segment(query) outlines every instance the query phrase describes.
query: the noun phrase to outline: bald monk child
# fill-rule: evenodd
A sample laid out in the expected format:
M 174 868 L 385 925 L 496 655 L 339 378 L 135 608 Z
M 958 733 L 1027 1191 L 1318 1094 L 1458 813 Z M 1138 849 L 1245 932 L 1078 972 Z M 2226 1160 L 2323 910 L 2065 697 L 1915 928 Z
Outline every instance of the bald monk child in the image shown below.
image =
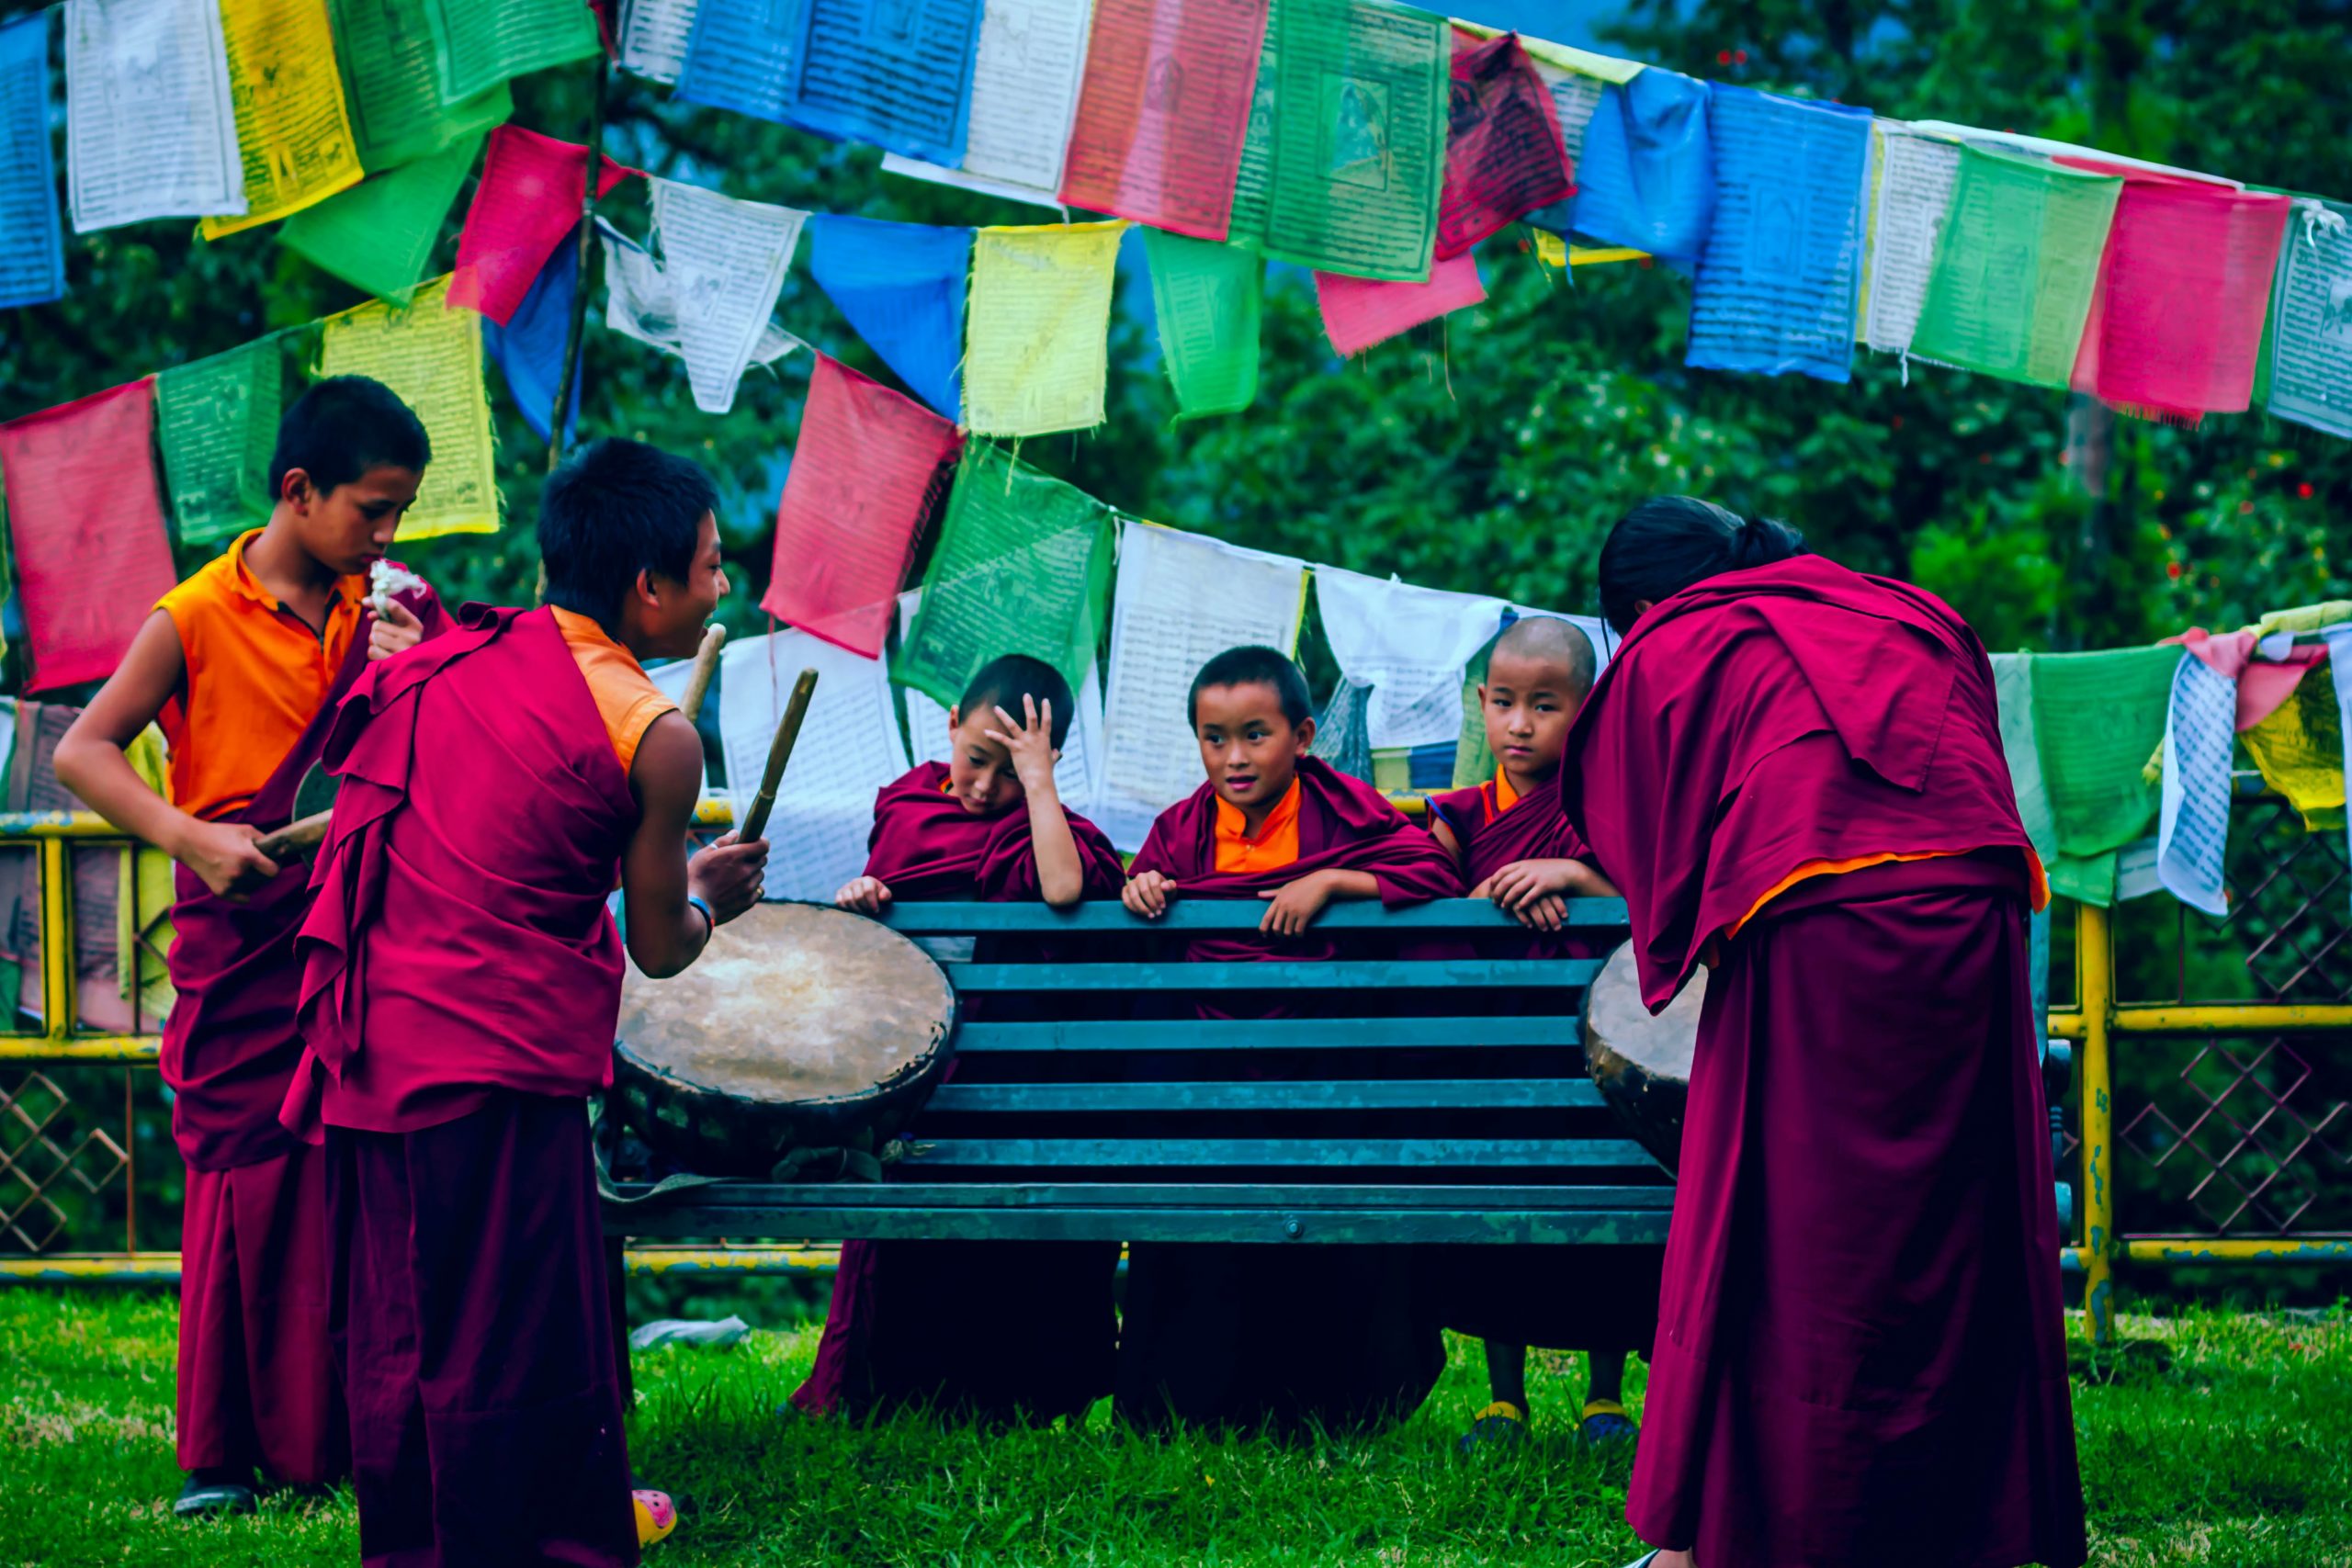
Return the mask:
M 271 514 L 158 603 L 113 675 L 60 742 L 54 763 L 62 782 L 110 821 L 176 859 L 175 940 L 166 961 L 177 998 L 164 1026 L 160 1067 L 174 1094 L 173 1134 L 186 1164 L 176 1393 L 177 1460 L 188 1477 L 174 1509 L 182 1516 L 254 1508 L 255 1481 L 317 1486 L 343 1474 L 348 1447 L 326 1338 L 326 1210 L 320 1157 L 280 1127 L 277 1114 L 298 1060 L 296 931 L 311 902 L 306 869 L 265 856 L 255 840 L 288 823 L 300 781 L 322 751 L 328 714 L 368 664 L 401 652 L 446 623 L 437 601 L 421 581 L 379 596 L 369 585 L 431 459 L 425 429 L 396 395 L 367 378 L 342 377 L 314 385 L 282 417 L 268 472 Z M 168 740 L 170 799 L 148 788 L 125 759 L 124 747 L 156 720 Z
M 844 1244 L 815 1366 L 791 1400 L 803 1412 L 864 1417 L 917 1406 L 993 1424 L 1079 1416 L 1110 1390 L 1115 1335 L 1116 1244 L 850 1240 Z M 836 895 L 839 907 L 877 916 L 899 900 L 1041 902 L 1058 908 L 1116 896 L 1125 875 L 1120 858 L 1100 829 L 1061 805 L 1053 771 L 1076 708 L 1068 682 L 1047 663 L 1010 654 L 985 664 L 947 713 L 949 760 L 922 763 L 878 793 L 866 869 Z M 977 1055 L 951 1065 L 957 1082 L 986 1080 L 991 1061 Z M 985 1017 L 985 1000 L 966 1014 Z
M 1601 957 L 1600 947 L 1566 931 L 1566 899 L 1618 896 L 1561 811 L 1558 774 L 1570 727 L 1595 679 L 1595 651 L 1582 629 L 1558 617 L 1530 616 L 1518 620 L 1497 639 L 1477 693 L 1488 746 L 1498 765 L 1494 779 L 1430 799 L 1430 833 L 1455 857 L 1473 897 L 1489 897 L 1530 930 L 1528 937 L 1481 941 L 1480 952 L 1497 957 L 1574 959 Z M 1463 1441 L 1465 1449 L 1523 1438 L 1531 1409 L 1524 1375 L 1528 1345 L 1587 1352 L 1589 1382 L 1577 1425 L 1582 1437 L 1595 1442 L 1631 1438 L 1636 1432 L 1622 1401 L 1627 1353 L 1648 1350 L 1655 1331 L 1662 1248 L 1644 1246 L 1594 1245 L 1509 1248 L 1471 1246 L 1452 1254 L 1447 1273 L 1447 1327 L 1483 1339 L 1491 1396 Z
M 551 1563 L 616 1568 L 638 1562 L 640 1524 L 656 1539 L 675 1518 L 660 1495 L 634 1496 L 585 1101 L 609 1088 L 625 950 L 605 900 L 620 886 L 629 959 L 656 981 L 693 964 L 717 929 L 757 901 L 767 846 L 727 837 L 689 858 L 685 840 L 704 775 L 700 739 L 643 671 L 646 659 L 691 656 L 727 584 L 713 513 L 718 491 L 697 466 L 639 443 L 607 438 L 584 446 L 546 481 L 538 531 L 548 603 L 535 611 L 469 606 L 462 625 L 410 655 L 374 667 L 339 706 L 325 753 L 341 786 L 299 948 L 304 964 L 298 1010 L 306 1048 L 283 1114 L 324 1146 L 335 1262 L 330 1314 L 346 1369 L 361 1551 L 367 1563 Z
M 1409 1247 L 1298 1247 L 1136 1243 L 1132 1245 L 1114 1401 L 1122 1420 L 1148 1430 L 1176 1421 L 1216 1427 L 1268 1427 L 1278 1434 L 1363 1428 L 1409 1412 L 1427 1395 L 1444 1362 L 1437 1316 Z M 1183 953 L 1192 962 L 1333 958 L 1339 949 L 1309 930 L 1332 901 L 1374 898 L 1393 908 L 1458 894 L 1461 883 L 1450 857 L 1377 792 L 1309 755 L 1316 729 L 1304 677 L 1288 655 L 1250 645 L 1210 659 L 1192 683 L 1188 715 L 1207 779 L 1193 795 L 1159 815 L 1133 864 L 1122 898 L 1130 911 L 1155 919 L 1182 898 L 1244 899 L 1263 906 L 1258 935 L 1192 940 Z M 1201 1016 L 1232 1016 L 1225 1005 L 1193 1004 Z

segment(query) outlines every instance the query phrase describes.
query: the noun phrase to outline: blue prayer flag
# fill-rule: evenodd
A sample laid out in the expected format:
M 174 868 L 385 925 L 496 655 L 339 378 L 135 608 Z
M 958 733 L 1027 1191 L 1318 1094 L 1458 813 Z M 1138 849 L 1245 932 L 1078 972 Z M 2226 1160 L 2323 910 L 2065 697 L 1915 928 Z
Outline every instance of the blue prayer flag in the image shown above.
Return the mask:
M 806 27 L 806 0 L 699 0 L 674 90 L 678 98 L 791 124 L 786 109 L 793 92 L 795 68 Z
M 859 334 L 919 397 L 950 421 L 961 419 L 958 364 L 962 357 L 962 326 L 974 232 L 971 229 L 934 227 L 818 213 L 808 220 L 812 270 L 817 281 Z
M 1773 374 L 1799 371 L 1841 384 L 1849 378 L 1860 267 L 1863 188 L 1873 117 L 1870 110 L 1717 85 L 1713 90 L 1711 125 L 1716 176 L 1714 216 L 1696 276 L 1686 363 L 1696 367 Z
M 0 26 L 0 308 L 41 304 L 58 299 L 65 292 L 65 266 L 49 124 L 48 11 L 43 9 Z
M 908 157 L 958 169 L 965 157 L 981 0 L 805 0 L 807 17 L 788 110 L 792 122 L 838 139 L 868 142 Z
M 1637 248 L 1687 269 L 1701 255 L 1710 229 L 1715 185 L 1709 126 L 1709 84 L 1652 66 L 1624 84 L 1608 85 L 1586 130 L 1577 166 L 1573 220 L 1577 231 L 1603 245 Z
M 498 364 L 525 420 L 542 441 L 548 438 L 572 308 L 579 283 L 579 231 L 576 224 L 542 268 L 512 319 L 503 327 L 486 315 L 482 320 L 484 348 Z M 575 371 L 566 419 L 566 446 L 575 437 L 584 372 L 584 344 L 582 371 Z

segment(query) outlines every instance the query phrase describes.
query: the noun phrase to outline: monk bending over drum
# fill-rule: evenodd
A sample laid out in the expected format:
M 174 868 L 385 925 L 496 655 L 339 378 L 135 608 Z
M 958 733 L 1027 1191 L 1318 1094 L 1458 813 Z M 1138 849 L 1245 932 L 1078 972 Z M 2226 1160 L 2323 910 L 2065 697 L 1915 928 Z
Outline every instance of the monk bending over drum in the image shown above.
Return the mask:
M 1114 1406 L 1123 1421 L 1156 1430 L 1174 1419 L 1217 1426 L 1271 1426 L 1279 1432 L 1367 1426 L 1417 1407 L 1443 1367 L 1442 1337 L 1412 1248 L 1135 1243 L 1131 1249 Z M 1183 955 L 1193 962 L 1332 958 L 1338 949 L 1306 931 L 1332 899 L 1377 899 L 1393 908 L 1458 893 L 1460 883 L 1449 856 L 1374 790 L 1309 756 L 1315 731 L 1305 679 L 1291 658 L 1269 647 L 1240 647 L 1211 658 L 1192 683 L 1189 716 L 1208 779 L 1197 793 L 1160 814 L 1136 859 L 1123 897 L 1129 910 L 1156 919 L 1177 898 L 1233 898 L 1262 902 L 1261 935 L 1191 941 Z
M 1625 893 L 1645 999 L 1662 1007 L 1702 961 L 1713 964 L 1695 1054 L 1646 1408 L 1627 1510 L 1657 1568 L 2077 1565 L 2087 1555 L 2064 1351 L 2052 1177 L 2029 996 L 2027 914 L 2048 892 L 2018 818 L 2000 745 L 1989 660 L 1965 622 L 1933 595 L 1805 555 L 1795 531 L 1685 497 L 1645 502 L 1614 528 L 1599 563 L 1604 612 L 1626 638 L 1571 729 L 1561 781 L 1566 816 Z
M 608 1086 L 625 960 L 605 897 L 622 885 L 629 955 L 649 976 L 675 975 L 758 896 L 767 847 L 723 840 L 688 859 L 684 844 L 703 774 L 700 739 L 643 673 L 644 658 L 691 655 L 728 581 L 720 564 L 711 481 L 693 464 L 630 441 L 594 442 L 547 481 L 539 526 L 549 605 L 535 611 L 472 608 L 459 628 L 364 674 L 340 709 L 325 753 L 341 782 L 312 909 L 300 933 L 303 1055 L 286 1120 L 325 1143 L 334 1262 L 331 1319 L 347 1383 L 363 1557 L 368 1562 L 636 1563 L 643 1507 L 650 1536 L 667 1532 L 667 1499 L 633 1499 L 584 1099 Z
M 861 1416 L 918 1404 L 995 1423 L 1080 1415 L 1110 1388 L 1117 1327 L 1114 1300 L 1117 1244 L 850 1240 L 843 1245 L 816 1365 L 791 1402 L 805 1412 Z M 1103 832 L 1058 801 L 1054 768 L 1076 708 L 1068 683 L 1049 664 L 1011 654 L 983 666 L 948 713 L 950 761 L 921 764 L 878 794 L 865 873 L 839 890 L 839 906 L 877 915 L 895 900 L 1042 901 L 1058 907 L 1116 895 L 1125 875 L 1119 857 Z M 989 1059 L 977 1055 L 951 1065 L 950 1074 L 967 1081 L 989 1073 Z
M 1489 897 L 1529 928 L 1529 934 L 1481 940 L 1480 953 L 1503 958 L 1593 958 L 1595 945 L 1563 931 L 1566 897 L 1616 897 L 1617 889 L 1591 867 L 1591 851 L 1566 822 L 1557 781 L 1569 727 L 1593 684 L 1596 655 L 1583 630 L 1557 617 L 1532 616 L 1516 621 L 1495 643 L 1478 694 L 1489 749 L 1498 763 L 1492 781 L 1430 799 L 1430 831 L 1456 858 L 1473 897 Z M 1515 1442 L 1527 1433 L 1526 1348 L 1531 1344 L 1587 1351 L 1590 1380 L 1577 1425 L 1588 1442 L 1623 1440 L 1636 1435 L 1623 1402 L 1623 1377 L 1629 1351 L 1648 1352 L 1656 1330 L 1661 1249 L 1651 1246 L 1595 1245 L 1508 1248 L 1480 1246 L 1453 1249 L 1444 1271 L 1447 1326 L 1484 1339 L 1492 1402 L 1479 1413 L 1463 1447 Z

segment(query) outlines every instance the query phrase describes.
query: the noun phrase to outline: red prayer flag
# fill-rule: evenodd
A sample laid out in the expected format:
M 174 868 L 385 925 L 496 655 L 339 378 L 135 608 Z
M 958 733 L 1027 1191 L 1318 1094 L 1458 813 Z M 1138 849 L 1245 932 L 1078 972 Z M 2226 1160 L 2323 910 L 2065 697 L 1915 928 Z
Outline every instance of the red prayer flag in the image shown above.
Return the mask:
M 582 220 L 588 149 L 503 124 L 490 133 L 488 150 L 464 225 L 447 303 L 473 310 L 502 325 L 508 324 L 557 246 Z M 639 172 L 604 158 L 597 195 L 605 195 L 622 179 Z
M 1457 28 L 1453 33 L 1446 166 L 1435 253 L 1439 260 L 1458 255 L 1527 213 L 1569 197 L 1576 189 L 1553 99 L 1514 33 L 1483 42 Z
M 1218 242 L 1227 238 L 1234 192 L 1269 15 L 1269 0 L 1097 0 L 1079 106 L 1069 140 L 1061 199 L 1071 206 L 1139 221 L 1173 232 Z
M 944 495 L 963 440 L 956 427 L 923 406 L 827 357 L 819 355 L 783 493 L 764 611 L 818 637 L 868 658 L 879 657 L 922 529 Z
M 47 690 L 110 675 L 158 600 L 176 581 L 153 463 L 153 379 L 149 378 L 0 425 L 0 468 L 31 658 L 28 690 Z
M 2074 389 L 2137 416 L 2194 425 L 2204 412 L 2242 412 L 2249 409 L 2275 268 L 2292 205 L 2290 197 L 2090 159 L 2061 156 L 2059 164 L 2124 179 L 2071 381 Z
M 1335 351 L 1345 356 L 1453 310 L 1483 301 L 1487 297 L 1471 253 L 1433 262 L 1430 277 L 1426 283 L 1376 281 L 1319 271 L 1314 275 L 1326 333 Z

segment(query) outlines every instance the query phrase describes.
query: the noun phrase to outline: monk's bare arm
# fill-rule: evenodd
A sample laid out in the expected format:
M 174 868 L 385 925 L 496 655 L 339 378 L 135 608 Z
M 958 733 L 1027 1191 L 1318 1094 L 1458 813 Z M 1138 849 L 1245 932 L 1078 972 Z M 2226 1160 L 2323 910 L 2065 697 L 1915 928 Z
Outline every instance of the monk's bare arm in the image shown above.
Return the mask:
M 116 826 L 164 852 L 197 873 L 215 894 L 233 896 L 252 890 L 275 876 L 279 867 L 253 846 L 260 832 L 249 825 L 206 822 L 178 808 L 142 781 L 125 757 L 125 748 L 149 726 L 183 684 L 185 664 L 179 637 L 168 613 L 159 609 L 149 615 L 117 670 L 61 739 L 53 761 L 59 778 L 76 796 Z
M 1023 718 L 1017 719 L 1000 705 L 993 711 L 1002 728 L 984 730 L 987 738 L 1006 746 L 1023 785 L 1043 902 L 1062 908 L 1080 903 L 1084 892 L 1084 870 L 1073 832 L 1058 797 L 1053 769 L 1059 756 L 1051 740 L 1052 707 L 1024 694 Z
M 656 719 L 641 739 L 631 767 L 630 786 L 640 806 L 640 820 L 624 856 L 623 885 L 628 951 L 639 970 L 657 979 L 682 972 L 700 954 L 714 926 L 740 916 L 759 899 L 767 851 L 765 840 L 740 843 L 732 832 L 690 858 L 685 852 L 686 836 L 701 788 L 703 763 L 700 738 L 681 716 L 672 711 Z M 696 895 L 711 907 L 711 920 L 687 901 Z
M 1466 858 L 1464 850 L 1448 823 L 1432 810 L 1429 815 L 1430 819 L 1428 831 L 1464 874 L 1467 871 Z

